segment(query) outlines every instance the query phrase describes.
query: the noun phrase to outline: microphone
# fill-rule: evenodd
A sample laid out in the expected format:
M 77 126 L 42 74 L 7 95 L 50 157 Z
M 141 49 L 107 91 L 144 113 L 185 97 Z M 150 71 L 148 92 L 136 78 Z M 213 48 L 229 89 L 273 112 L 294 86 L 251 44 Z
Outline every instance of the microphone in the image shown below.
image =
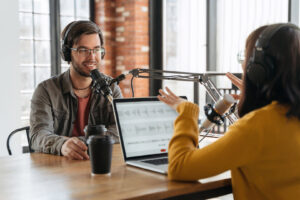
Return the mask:
M 115 78 L 108 81 L 109 82 L 109 86 L 110 86 L 114 83 L 116 82 L 118 85 L 122 80 L 126 79 L 126 75 L 127 76 L 130 74 L 134 77 L 138 76 L 140 72 L 140 69 L 136 68 L 137 69 L 133 69 L 126 73 L 122 74 Z
M 126 75 L 124 74 L 122 74 L 117 77 L 111 80 L 109 84 L 110 86 L 114 83 L 116 82 L 118 84 L 120 84 L 118 83 L 126 78 Z
M 134 77 L 138 76 L 140 72 L 138 71 L 141 69 L 136 68 L 138 69 L 133 69 L 126 73 L 122 74 L 121 74 L 117 77 L 108 81 L 109 82 L 109 86 L 110 86 L 114 83 L 116 82 L 118 85 L 122 80 L 126 79 L 126 76 L 130 75 L 130 74 Z
M 199 131 L 200 134 L 203 130 L 209 130 L 214 124 L 221 125 L 221 124 L 224 120 L 224 118 L 222 115 L 231 107 L 234 102 L 235 104 L 235 100 L 231 95 L 227 94 L 224 94 L 223 98 L 217 101 L 215 105 L 213 106 L 209 104 L 204 107 L 206 118 L 203 123 L 202 122 Z
M 92 89 L 93 87 L 94 89 L 94 91 L 98 94 L 100 93 L 110 101 L 111 104 L 113 99 L 112 95 L 112 92 L 110 88 L 108 83 L 110 80 L 109 78 L 104 75 L 104 74 L 99 72 L 98 69 L 93 69 L 92 71 L 91 69 L 90 75 L 93 81 Z

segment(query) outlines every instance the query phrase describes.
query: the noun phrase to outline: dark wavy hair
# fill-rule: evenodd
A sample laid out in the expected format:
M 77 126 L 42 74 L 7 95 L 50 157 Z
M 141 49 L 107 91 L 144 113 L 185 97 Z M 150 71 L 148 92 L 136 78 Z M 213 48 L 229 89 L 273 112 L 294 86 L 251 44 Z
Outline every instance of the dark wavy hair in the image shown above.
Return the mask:
M 74 21 L 68 24 L 64 29 L 61 34 L 61 39 L 67 41 L 63 41 L 65 45 L 66 45 L 70 48 L 74 46 L 73 45 L 77 43 L 81 35 L 86 34 L 92 34 L 96 33 L 99 34 L 100 42 L 101 46 L 105 45 L 104 44 L 104 40 L 102 32 L 98 25 L 91 21 L 84 20 L 80 20 L 78 21 Z M 65 35 L 68 30 L 67 36 Z M 71 26 L 71 30 L 69 30 L 70 28 Z
M 294 28 L 290 26 L 285 27 L 276 32 L 270 41 L 269 46 L 265 53 L 271 55 L 275 67 L 273 76 L 270 80 L 266 80 L 262 87 L 258 87 L 251 82 L 247 76 L 247 64 L 253 53 L 256 41 L 260 35 L 268 26 L 262 26 L 251 33 L 248 37 L 246 43 L 244 70 L 243 81 L 243 87 L 240 101 L 238 106 L 239 108 L 239 113 L 240 117 L 256 109 L 260 108 L 269 104 L 273 101 L 277 101 L 281 104 L 289 106 L 288 112 L 286 113 L 287 117 L 296 117 L 300 120 L 300 30 L 295 26 Z

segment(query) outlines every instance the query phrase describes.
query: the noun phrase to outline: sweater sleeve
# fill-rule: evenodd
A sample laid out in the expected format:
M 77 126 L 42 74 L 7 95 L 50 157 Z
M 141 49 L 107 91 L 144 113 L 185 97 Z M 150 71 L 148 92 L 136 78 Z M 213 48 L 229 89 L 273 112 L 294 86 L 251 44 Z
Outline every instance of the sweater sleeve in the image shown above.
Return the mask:
M 54 133 L 53 122 L 54 124 L 52 110 L 50 99 L 46 89 L 41 82 L 41 84 L 39 84 L 34 93 L 31 101 L 30 124 L 30 128 L 31 148 L 36 152 L 40 152 L 58 155 L 62 155 L 61 152 L 61 148 L 63 144 L 68 138 L 64 136 Z
M 242 118 L 229 128 L 229 131 L 222 137 L 215 142 L 201 149 L 197 149 L 198 141 L 198 126 L 197 122 L 199 113 L 199 107 L 196 105 L 189 102 L 182 102 L 177 109 L 179 115 L 175 121 L 174 128 L 174 134 L 169 144 L 169 164 L 168 175 L 171 180 L 196 180 L 216 175 L 226 171 L 249 163 L 255 160 L 261 149 L 262 143 L 262 136 L 254 128 L 257 120 L 250 116 L 246 119 Z

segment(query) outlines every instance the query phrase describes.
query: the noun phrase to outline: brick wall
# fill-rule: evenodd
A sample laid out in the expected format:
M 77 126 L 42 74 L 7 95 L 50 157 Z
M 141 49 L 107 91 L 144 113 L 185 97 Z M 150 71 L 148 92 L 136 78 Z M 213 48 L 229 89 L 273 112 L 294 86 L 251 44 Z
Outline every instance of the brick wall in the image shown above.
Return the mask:
M 115 77 L 132 69 L 137 68 L 149 68 L 149 29 L 148 0 L 95 0 L 95 21 L 101 28 L 104 34 L 106 54 L 101 71 L 113 77 Z M 149 79 L 135 78 L 133 82 L 135 97 L 149 96 Z M 130 84 L 131 74 L 123 81 L 120 84 L 124 97 L 132 97 Z

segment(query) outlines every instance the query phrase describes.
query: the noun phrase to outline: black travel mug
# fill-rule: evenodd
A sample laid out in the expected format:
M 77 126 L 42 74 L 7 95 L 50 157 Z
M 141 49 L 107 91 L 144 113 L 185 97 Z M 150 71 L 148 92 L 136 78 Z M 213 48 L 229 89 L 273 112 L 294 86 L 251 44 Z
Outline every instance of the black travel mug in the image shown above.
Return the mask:
M 106 135 L 92 135 L 87 140 L 90 158 L 91 166 L 91 173 L 92 175 L 103 174 L 110 174 L 112 155 L 112 150 L 114 142 L 112 136 Z

